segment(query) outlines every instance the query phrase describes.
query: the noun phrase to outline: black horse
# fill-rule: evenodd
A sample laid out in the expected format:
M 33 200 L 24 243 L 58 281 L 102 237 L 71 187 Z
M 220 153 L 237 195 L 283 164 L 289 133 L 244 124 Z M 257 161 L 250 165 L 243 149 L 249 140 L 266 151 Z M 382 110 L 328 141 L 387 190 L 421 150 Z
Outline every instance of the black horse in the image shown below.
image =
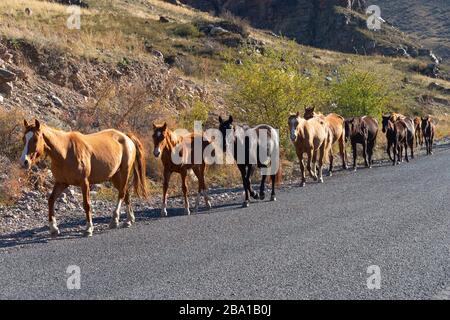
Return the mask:
M 356 172 L 357 166 L 356 162 L 357 158 L 357 144 L 361 144 L 363 147 L 363 155 L 366 167 L 371 168 L 373 161 L 372 157 L 373 155 L 373 150 L 375 145 L 378 132 L 378 124 L 377 120 L 369 116 L 365 116 L 361 117 L 357 117 L 351 118 L 345 120 L 345 132 L 346 142 L 349 138 L 352 146 L 353 156 L 353 167 Z
M 267 125 L 260 125 L 254 128 L 247 127 L 233 126 L 233 118 L 231 115 L 228 120 L 224 120 L 219 116 L 219 129 L 222 135 L 222 145 L 224 153 L 229 153 L 230 150 L 227 151 L 227 144 L 233 147 L 232 153 L 235 161 L 236 161 L 241 174 L 245 193 L 245 200 L 242 207 L 249 207 L 249 196 L 255 199 L 265 200 L 265 184 L 267 176 L 270 174 L 272 185 L 271 201 L 276 201 L 275 189 L 275 185 L 281 182 L 282 177 L 281 164 L 279 158 L 279 139 L 277 131 L 273 128 Z M 251 178 L 256 168 L 260 168 L 262 176 L 259 195 L 252 189 Z

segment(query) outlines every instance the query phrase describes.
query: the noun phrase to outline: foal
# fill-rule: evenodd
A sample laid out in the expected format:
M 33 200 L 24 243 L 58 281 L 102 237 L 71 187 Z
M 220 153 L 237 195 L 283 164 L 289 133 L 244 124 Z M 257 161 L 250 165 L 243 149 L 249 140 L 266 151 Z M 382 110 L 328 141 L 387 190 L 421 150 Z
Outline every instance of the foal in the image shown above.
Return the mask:
M 204 150 L 211 144 L 200 134 L 195 134 L 191 133 L 184 136 L 179 136 L 167 128 L 167 124 L 165 123 L 161 126 L 153 125 L 153 133 L 152 137 L 154 145 L 154 157 L 160 157 L 164 167 L 163 176 L 163 204 L 161 212 L 162 217 L 167 216 L 167 196 L 170 178 L 172 173 L 176 172 L 181 175 L 182 183 L 182 188 L 186 215 L 190 215 L 190 211 L 188 197 L 188 190 L 187 179 L 188 171 L 192 170 L 198 179 L 198 194 L 196 199 L 195 210 L 197 213 L 201 194 L 203 196 L 208 210 L 212 207 L 207 192 L 205 181 L 205 175 L 206 165 L 204 157 Z M 202 153 L 200 157 L 201 161 L 196 161 L 199 155 L 194 154 L 195 149 L 194 144 L 200 142 L 201 148 L 200 152 Z
M 419 117 L 415 117 L 414 119 L 415 133 L 416 147 L 421 146 L 423 146 L 424 141 L 423 140 L 423 136 L 421 128 L 422 119 Z
M 433 146 L 435 131 L 435 125 L 432 120 L 430 116 L 426 116 L 421 118 L 421 127 L 424 140 L 425 140 L 427 155 L 432 155 L 433 153 L 432 148 L 433 150 Z
M 295 147 L 300 164 L 302 179 L 301 185 L 302 187 L 306 185 L 305 169 L 303 161 L 303 154 L 306 153 L 307 157 L 307 168 L 312 178 L 316 181 L 323 183 L 322 169 L 324 160 L 331 150 L 332 141 L 333 139 L 331 130 L 329 128 L 322 119 L 318 117 L 314 117 L 308 120 L 301 117 L 299 112 L 296 113 L 298 114 L 289 116 L 288 122 L 290 134 L 290 138 Z M 316 165 L 318 159 L 318 177 L 316 173 Z
M 345 127 L 344 118 L 337 114 L 331 113 L 325 116 L 320 113 L 315 113 L 315 108 L 313 107 L 311 108 L 305 108 L 304 117 L 307 120 L 316 117 L 323 119 L 329 128 L 332 134 L 332 144 L 338 143 L 339 147 L 339 151 L 342 161 L 343 169 L 347 169 L 347 164 L 346 159 L 347 157 L 345 147 Z M 332 176 L 333 164 L 334 157 L 331 149 L 329 156 L 330 156 L 329 163 L 330 161 L 329 175 Z
M 113 213 L 113 217 L 110 224 L 111 228 L 118 228 L 121 204 L 125 201 L 127 208 L 127 220 L 123 226 L 129 227 L 135 220 L 130 201 L 130 182 L 133 177 L 135 193 L 139 196 L 145 198 L 147 194 L 145 183 L 146 176 L 145 172 L 146 166 L 143 147 L 139 140 L 132 134 L 127 135 L 119 131 L 111 129 L 88 135 L 84 135 L 78 132 L 66 132 L 48 127 L 37 120 L 31 125 L 24 119 L 25 133 L 23 139 L 25 145 L 20 160 L 23 166 L 27 169 L 41 157 L 45 155 L 49 156 L 51 161 L 51 169 L 55 182 L 54 188 L 48 200 L 49 210 L 49 225 L 51 235 L 58 235 L 59 231 L 54 213 L 54 204 L 56 200 L 69 185 L 81 186 L 83 197 L 83 204 L 86 215 L 87 228 L 85 234 L 92 237 L 93 227 L 90 200 L 90 185 L 110 181 L 119 192 L 117 206 Z

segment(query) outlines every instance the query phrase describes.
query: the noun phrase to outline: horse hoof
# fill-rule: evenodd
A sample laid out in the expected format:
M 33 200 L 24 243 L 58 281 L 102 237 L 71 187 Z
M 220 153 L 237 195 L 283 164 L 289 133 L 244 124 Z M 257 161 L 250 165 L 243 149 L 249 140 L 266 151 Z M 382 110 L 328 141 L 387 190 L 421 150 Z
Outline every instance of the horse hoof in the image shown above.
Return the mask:
M 271 201 L 275 202 L 276 200 L 277 202 L 276 196 L 272 195 L 271 197 Z
M 93 233 L 93 230 L 91 229 L 86 230 L 84 232 L 84 236 L 87 237 L 92 237 Z
M 117 220 L 112 220 L 109 225 L 109 228 L 112 229 L 117 229 L 119 226 L 119 221 Z
M 50 236 L 52 237 L 56 237 L 60 235 L 60 232 L 58 228 L 54 229 L 51 229 L 50 232 Z
M 265 198 L 265 193 L 260 193 L 259 198 L 261 199 L 259 200 L 264 200 Z
M 324 183 L 324 182 L 323 178 L 319 178 L 318 183 Z
M 162 209 L 161 212 L 161 217 L 167 217 L 168 215 L 167 210 L 166 209 Z
M 300 187 L 305 187 L 306 185 L 306 183 L 305 182 L 301 182 Z
M 332 177 L 333 175 L 334 174 L 330 171 L 328 174 L 329 177 Z
M 207 210 L 211 210 L 212 208 L 212 206 L 210 202 L 208 201 L 206 204 L 206 208 Z
M 191 213 L 189 209 L 185 209 L 185 215 L 189 216 Z
M 130 228 L 132 225 L 133 224 L 132 221 L 126 221 L 122 224 L 122 228 Z
M 355 168 L 354 166 L 353 171 L 356 172 L 357 170 L 356 166 Z
M 249 202 L 247 201 L 242 204 L 242 208 L 248 208 L 249 206 Z
M 254 192 L 256 193 L 252 194 L 252 198 L 256 200 L 259 200 L 259 196 L 258 193 Z

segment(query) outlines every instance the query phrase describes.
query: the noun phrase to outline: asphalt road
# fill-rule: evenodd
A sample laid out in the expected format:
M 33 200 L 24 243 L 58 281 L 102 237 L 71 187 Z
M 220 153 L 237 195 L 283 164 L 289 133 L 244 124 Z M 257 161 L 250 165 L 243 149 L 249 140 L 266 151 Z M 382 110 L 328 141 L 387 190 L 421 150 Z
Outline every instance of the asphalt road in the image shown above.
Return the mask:
M 87 238 L 52 240 L 46 243 L 37 243 L 9 252 L 0 253 L 0 298 L 78 299 L 82 298 L 191 299 L 411 299 L 450 298 L 450 274 L 450 149 L 441 149 L 432 157 L 425 156 L 394 168 L 387 164 L 368 170 L 340 172 L 325 180 L 325 184 L 310 183 L 302 189 L 297 186 L 285 187 L 278 194 L 278 201 L 253 203 L 246 209 L 240 209 L 240 202 L 212 210 L 210 214 L 203 214 L 143 220 L 131 229 L 113 230 Z M 80 266 L 81 277 L 79 290 L 67 290 L 68 265 Z M 369 290 L 367 286 L 367 268 L 377 264 L 381 273 L 381 288 Z

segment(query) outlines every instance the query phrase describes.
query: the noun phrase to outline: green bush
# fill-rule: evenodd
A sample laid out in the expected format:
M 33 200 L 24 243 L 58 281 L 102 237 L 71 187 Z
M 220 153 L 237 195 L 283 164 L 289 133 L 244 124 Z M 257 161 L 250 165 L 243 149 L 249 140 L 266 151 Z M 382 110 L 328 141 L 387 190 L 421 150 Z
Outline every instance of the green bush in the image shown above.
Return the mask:
M 194 25 L 190 23 L 183 23 L 185 24 L 180 24 L 178 25 L 174 28 L 173 32 L 176 36 L 189 38 L 193 38 L 200 37 L 201 33 L 198 28 Z
M 211 105 L 207 102 L 202 100 L 198 97 L 193 97 L 195 98 L 190 99 L 189 103 L 193 106 L 189 109 L 188 109 L 183 112 L 180 118 L 180 125 L 185 129 L 192 131 L 194 130 L 194 121 L 202 121 L 203 127 L 208 119 L 209 113 L 210 108 L 211 110 Z
M 326 93 L 320 83 L 313 78 L 308 78 L 299 73 L 294 67 L 284 64 L 271 63 L 271 59 L 267 58 L 260 61 L 249 59 L 244 61 L 242 65 L 231 63 L 226 66 L 223 74 L 225 79 L 231 86 L 227 99 L 230 109 L 230 113 L 241 122 L 251 125 L 268 124 L 280 130 L 280 135 L 284 146 L 287 142 L 287 120 L 290 114 L 297 111 L 302 111 L 304 107 L 312 105 L 323 106 L 327 100 Z
M 385 111 L 392 100 L 393 96 L 388 87 L 383 79 L 371 72 L 355 70 L 354 69 L 342 68 L 340 71 L 340 80 L 331 85 L 331 94 L 332 98 L 337 105 L 335 111 L 345 117 L 368 115 L 378 117 Z

